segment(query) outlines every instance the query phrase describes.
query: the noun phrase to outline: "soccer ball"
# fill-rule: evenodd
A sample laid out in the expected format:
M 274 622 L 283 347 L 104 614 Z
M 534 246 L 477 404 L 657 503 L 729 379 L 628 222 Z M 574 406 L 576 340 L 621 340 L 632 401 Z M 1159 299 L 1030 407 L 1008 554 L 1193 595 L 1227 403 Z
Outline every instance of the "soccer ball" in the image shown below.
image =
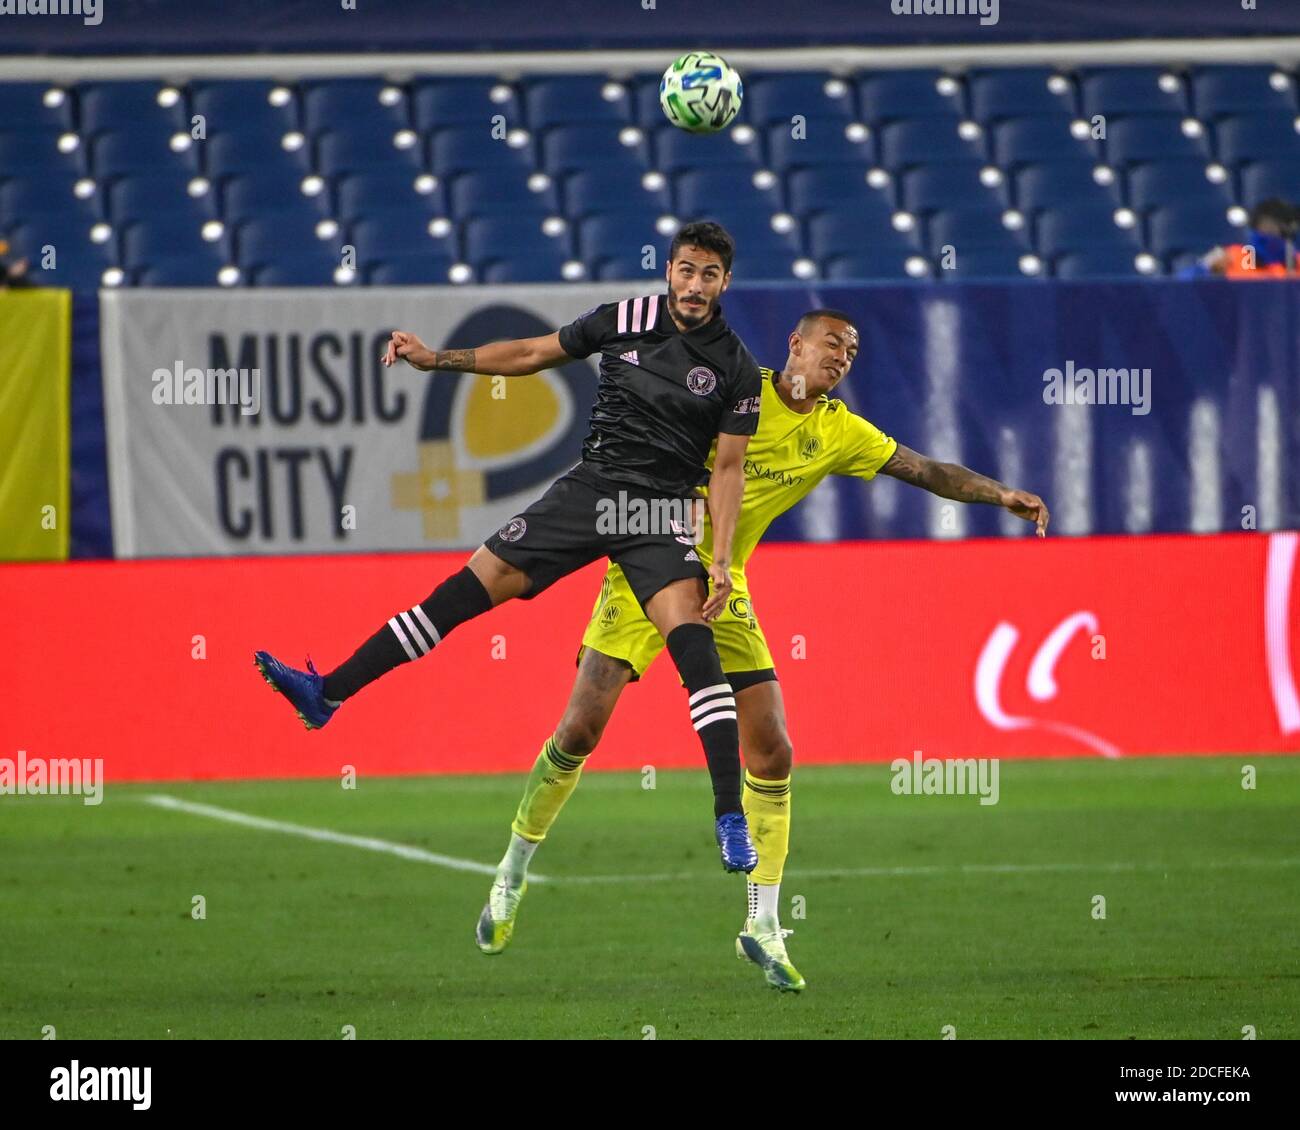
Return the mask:
M 724 129 L 732 123 L 739 111 L 743 95 L 740 74 L 720 56 L 709 52 L 697 51 L 680 56 L 664 72 L 660 86 L 660 104 L 669 121 L 681 129 L 695 133 L 712 133 Z

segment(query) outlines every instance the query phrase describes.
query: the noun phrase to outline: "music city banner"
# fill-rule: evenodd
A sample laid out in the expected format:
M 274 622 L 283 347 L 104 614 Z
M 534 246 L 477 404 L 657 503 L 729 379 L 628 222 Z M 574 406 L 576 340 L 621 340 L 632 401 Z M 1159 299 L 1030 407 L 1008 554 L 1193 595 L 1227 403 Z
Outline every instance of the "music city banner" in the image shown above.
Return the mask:
M 393 328 L 416 332 L 434 350 L 548 334 L 601 302 L 660 289 L 658 281 L 641 285 L 410 289 L 104 292 L 102 318 L 105 402 L 115 548 L 118 557 L 269 554 L 348 550 L 470 548 L 532 501 L 579 458 L 597 383 L 596 356 L 531 376 L 506 378 L 383 366 L 379 360 Z

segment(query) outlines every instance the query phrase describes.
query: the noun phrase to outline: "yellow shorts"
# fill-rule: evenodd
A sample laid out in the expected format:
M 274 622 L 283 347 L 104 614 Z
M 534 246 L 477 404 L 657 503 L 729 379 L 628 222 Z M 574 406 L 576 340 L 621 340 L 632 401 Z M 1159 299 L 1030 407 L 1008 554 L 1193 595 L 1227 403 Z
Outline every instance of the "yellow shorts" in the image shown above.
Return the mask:
M 646 616 L 618 565 L 611 563 L 602 582 L 601 590 L 582 640 L 582 646 L 626 662 L 634 669 L 634 679 L 642 675 L 665 646 L 664 640 Z M 736 587 L 729 598 L 726 608 L 711 625 L 724 672 L 728 674 L 774 669 L 774 663 L 766 640 L 753 611 L 747 591 Z

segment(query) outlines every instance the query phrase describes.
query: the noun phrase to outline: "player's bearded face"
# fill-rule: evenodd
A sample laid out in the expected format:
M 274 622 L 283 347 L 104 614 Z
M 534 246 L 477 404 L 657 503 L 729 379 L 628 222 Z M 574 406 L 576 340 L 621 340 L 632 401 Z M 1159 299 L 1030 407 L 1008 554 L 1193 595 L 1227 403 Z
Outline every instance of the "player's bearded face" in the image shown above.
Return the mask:
M 688 247 L 669 267 L 669 307 L 675 318 L 689 328 L 702 324 L 712 317 L 725 284 L 726 276 L 720 260 L 712 256 L 695 256 Z

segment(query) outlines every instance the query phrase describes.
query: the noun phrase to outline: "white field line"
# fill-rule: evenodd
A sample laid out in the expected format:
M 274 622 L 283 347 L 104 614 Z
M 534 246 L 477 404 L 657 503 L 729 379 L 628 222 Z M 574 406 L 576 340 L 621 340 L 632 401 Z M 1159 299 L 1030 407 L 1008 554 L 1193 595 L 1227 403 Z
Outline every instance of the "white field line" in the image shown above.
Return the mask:
M 1103 873 L 1208 869 L 1215 870 L 1251 867 L 1300 867 L 1300 858 L 1268 860 L 1169 862 L 1028 863 L 932 865 L 817 869 L 789 869 L 785 876 L 790 879 L 841 877 L 904 877 L 976 874 Z M 292 835 L 321 842 L 344 845 L 455 870 L 495 876 L 496 866 L 433 852 L 372 837 L 357 836 L 249 815 L 228 809 L 186 801 L 156 793 L 143 798 L 146 803 L 162 808 L 207 817 L 246 827 Z M 704 871 L 623 875 L 548 876 L 529 871 L 530 883 L 602 884 L 693 881 L 710 874 Z

